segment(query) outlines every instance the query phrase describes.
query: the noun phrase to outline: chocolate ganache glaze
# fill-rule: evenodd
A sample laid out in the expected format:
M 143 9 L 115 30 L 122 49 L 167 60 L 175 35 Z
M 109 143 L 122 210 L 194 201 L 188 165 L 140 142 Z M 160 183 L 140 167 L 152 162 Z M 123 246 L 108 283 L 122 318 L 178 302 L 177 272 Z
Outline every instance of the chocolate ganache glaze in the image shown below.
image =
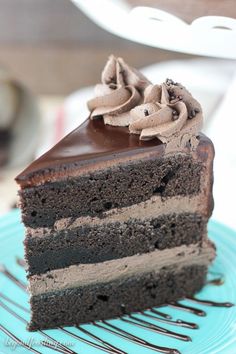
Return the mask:
M 184 86 L 169 79 L 160 85 L 152 85 L 143 75 L 127 65 L 122 59 L 111 56 L 108 61 L 102 73 L 102 83 L 95 86 L 95 97 L 88 102 L 88 107 L 91 113 L 90 118 L 93 119 L 103 117 L 104 123 L 110 125 L 128 127 L 131 134 L 138 134 L 140 140 L 150 140 L 157 137 L 161 142 L 166 143 L 166 152 L 183 147 L 190 143 L 191 148 L 194 150 L 198 144 L 198 135 L 202 127 L 203 120 L 202 109 L 198 101 L 194 99 Z
M 99 163 L 105 163 L 107 160 L 114 161 L 120 158 L 124 159 L 142 155 L 144 153 L 155 153 L 155 156 L 160 156 L 164 153 L 163 144 L 159 141 L 140 141 L 137 135 L 129 134 L 128 128 L 122 127 L 114 127 L 109 125 L 105 125 L 101 119 L 91 120 L 87 119 L 85 122 L 65 137 L 51 149 L 32 163 L 16 177 L 16 181 L 22 186 L 31 186 L 35 184 L 37 180 L 48 180 L 51 172 L 55 174 L 58 170 L 62 170 L 63 175 L 65 166 L 67 171 L 74 168 L 82 170 Z M 202 138 L 203 145 L 206 138 Z M 44 176 L 41 179 L 41 173 Z

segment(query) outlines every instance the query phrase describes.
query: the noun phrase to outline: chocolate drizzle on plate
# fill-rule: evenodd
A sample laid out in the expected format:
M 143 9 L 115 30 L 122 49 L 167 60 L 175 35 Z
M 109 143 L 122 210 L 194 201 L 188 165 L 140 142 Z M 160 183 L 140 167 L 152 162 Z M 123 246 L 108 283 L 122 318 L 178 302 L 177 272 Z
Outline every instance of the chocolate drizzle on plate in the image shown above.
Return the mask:
M 59 342 L 53 339 L 53 338 L 43 331 L 39 330 L 38 333 L 42 334 L 47 340 L 48 341 L 41 341 L 41 344 L 46 347 L 51 348 L 60 352 L 64 354 L 75 354 L 77 353 L 73 351 L 68 348 Z M 7 332 L 7 333 L 2 330 L 5 334 L 7 334 L 9 338 L 13 339 L 16 343 L 21 345 L 27 349 L 35 353 L 40 353 L 27 344 L 23 342 L 19 339 L 11 332 L 3 327 Z M 0 308 L 2 308 L 12 315 L 12 316 L 20 321 L 26 325 L 28 322 L 21 316 L 0 300 Z M 0 299 L 5 299 L 8 297 L 0 295 Z M 21 307 L 24 311 L 28 313 L 28 309 Z M 14 302 L 15 303 L 13 304 L 19 308 L 20 305 L 19 305 Z M 0 326 L 0 331 L 1 329 L 1 324 Z M 18 341 L 15 340 L 17 339 Z
M 42 345 L 55 351 L 59 352 L 63 354 L 70 354 L 71 352 L 67 350 L 62 348 L 56 344 L 45 341 L 40 342 L 42 343 Z
M 4 274 L 8 279 L 12 281 L 19 287 L 23 290 L 26 290 L 27 288 L 26 284 L 24 283 L 13 275 L 5 266 L 6 265 L 0 265 L 0 273 Z
M 208 273 L 213 276 L 213 278 L 206 281 L 206 285 L 214 285 L 218 286 L 223 285 L 225 281 L 224 276 L 222 273 L 210 272 Z
M 111 354 L 115 353 L 119 350 L 118 347 L 116 351 L 115 351 L 104 346 L 102 346 L 93 342 L 89 340 L 85 339 L 77 334 L 74 333 L 66 329 L 62 328 L 60 328 L 61 331 L 67 334 L 73 338 L 80 341 L 85 343 L 88 344 L 93 347 L 104 351 Z M 77 327 L 77 328 L 81 330 L 81 327 Z M 101 341 L 101 340 L 102 339 L 98 340 Z M 123 353 L 125 353 L 124 351 Z M 83 333 L 83 330 L 82 331 Z
M 149 313 L 144 312 L 140 312 L 142 315 L 150 318 L 156 321 L 172 325 L 182 327 L 191 329 L 195 329 L 199 328 L 197 324 L 185 321 L 178 319 L 175 321 L 167 319 L 163 319 L 153 315 Z
M 150 309 L 148 310 L 155 314 L 159 315 L 159 316 L 164 318 L 167 319 L 173 319 L 171 318 L 173 317 L 168 314 L 166 314 L 162 312 L 152 308 L 153 309 Z
M 206 285 L 212 285 L 219 286 L 224 284 L 224 279 L 220 278 L 216 278 L 218 279 L 213 279 L 206 282 Z
M 204 305 L 208 306 L 219 307 L 230 307 L 234 306 L 234 304 L 229 302 L 217 302 L 208 300 L 204 300 L 193 298 L 187 297 L 186 299 L 193 302 Z
M 11 304 L 12 304 L 25 312 L 30 313 L 30 310 L 27 308 L 16 302 L 7 296 L 3 294 L 0 291 L 0 298 L 1 298 L 7 302 Z
M 17 264 L 25 269 L 26 269 L 26 261 L 23 259 L 19 257 L 16 257 L 16 262 Z
M 191 307 L 186 305 L 181 304 L 177 302 L 171 302 L 166 305 L 177 309 L 180 310 L 188 312 L 198 316 L 206 316 L 206 312 L 200 309 Z
M 160 346 L 152 344 L 120 328 L 115 325 L 108 322 L 108 321 L 103 320 L 98 322 L 93 322 L 93 325 L 102 329 L 117 336 L 125 339 L 136 344 L 138 344 L 146 348 L 163 353 L 170 354 L 180 354 L 180 352 L 176 349 L 165 347 Z M 100 324 L 102 323 L 103 325 Z M 107 326 L 102 326 L 105 325 Z
M 177 333 L 155 325 L 147 321 L 136 317 L 137 316 L 129 315 L 129 319 L 125 318 L 120 318 L 120 320 L 136 326 L 139 327 L 146 329 L 150 329 L 149 330 L 159 334 L 161 334 L 177 339 L 185 341 L 191 341 L 191 338 L 188 336 Z
M 111 349 L 111 352 L 114 353 L 120 354 L 124 354 L 126 353 L 122 350 L 116 347 L 104 340 L 103 340 L 97 336 L 85 329 L 80 326 L 81 327 L 78 327 L 80 331 L 81 331 L 87 335 L 101 343 L 101 344 L 109 349 Z
M 178 333 L 159 326 L 148 321 L 149 320 L 174 326 L 186 328 L 194 330 L 200 327 L 195 323 L 188 322 L 181 319 L 173 320 L 170 315 L 153 308 L 146 311 L 141 311 L 134 314 L 127 314 L 117 319 L 125 323 L 150 331 L 184 341 L 192 341 L 190 336 Z M 169 354 L 181 354 L 178 350 L 173 348 L 155 345 L 145 340 L 106 320 L 100 320 L 102 321 L 92 322 L 92 325 L 115 336 L 160 353 Z M 109 354 L 126 354 L 125 351 L 104 340 L 83 327 L 79 325 L 76 329 L 95 341 L 91 341 L 67 329 L 61 327 L 57 330 L 79 341 Z M 9 306 L 9 304 L 19 309 L 28 315 L 30 310 L 13 300 L 8 296 L 0 292 L 0 308 L 1 308 L 26 325 L 28 321 Z M 40 342 L 42 346 L 46 347 L 58 352 L 65 354 L 76 354 L 77 352 L 72 350 L 68 347 L 59 342 L 45 332 L 40 330 L 37 332 L 47 339 Z M 230 302 L 219 302 L 208 300 L 199 299 L 194 297 L 188 297 L 183 300 L 205 306 L 229 308 L 235 305 Z M 198 308 L 177 302 L 171 302 L 164 305 L 199 316 L 206 316 L 206 312 Z M 0 324 L 0 331 L 2 332 L 17 344 L 36 354 L 43 354 L 31 346 L 24 342 L 4 326 Z M 5 265 L 0 265 L 0 272 L 18 287 L 27 293 L 26 284 L 7 269 Z M 206 285 L 222 285 L 224 281 L 223 275 L 217 274 L 216 278 L 206 282 Z M 25 268 L 25 262 L 16 256 L 16 263 L 21 267 Z M 137 317 L 142 316 L 143 318 Z
M 31 352 L 32 352 L 36 354 L 40 354 L 42 353 L 38 351 L 30 347 L 30 346 L 26 344 L 17 337 L 11 332 L 2 325 L 0 323 L 0 331 L 4 333 L 5 334 L 17 344 L 23 347 Z

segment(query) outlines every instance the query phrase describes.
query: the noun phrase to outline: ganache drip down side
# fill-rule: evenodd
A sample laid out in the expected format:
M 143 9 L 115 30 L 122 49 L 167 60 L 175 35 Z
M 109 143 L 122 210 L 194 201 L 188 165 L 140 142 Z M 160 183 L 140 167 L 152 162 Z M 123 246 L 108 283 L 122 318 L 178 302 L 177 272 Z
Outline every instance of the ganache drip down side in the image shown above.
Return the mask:
M 153 84 L 139 72 L 125 63 L 123 59 L 110 56 L 101 75 L 101 84 L 95 85 L 95 97 L 88 101 L 88 107 L 91 113 L 89 118 L 94 119 L 102 118 L 105 124 L 116 126 L 128 127 L 130 134 L 138 134 L 141 140 L 150 140 L 157 137 L 162 143 L 166 144 L 166 152 L 182 148 L 188 145 L 195 151 L 199 141 L 198 135 L 202 127 L 203 119 L 202 108 L 198 101 L 189 93 L 185 87 L 168 78 L 163 84 Z

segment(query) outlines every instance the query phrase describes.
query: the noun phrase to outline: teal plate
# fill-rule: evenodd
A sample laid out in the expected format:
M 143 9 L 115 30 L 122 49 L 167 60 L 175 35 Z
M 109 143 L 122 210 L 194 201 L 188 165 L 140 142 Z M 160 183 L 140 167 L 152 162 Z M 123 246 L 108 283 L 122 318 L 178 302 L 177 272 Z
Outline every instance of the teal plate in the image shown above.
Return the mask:
M 162 327 L 191 337 L 192 341 L 187 342 L 179 340 L 141 328 L 117 319 L 110 321 L 110 323 L 148 342 L 159 346 L 175 348 L 186 354 L 226 354 L 236 354 L 236 307 L 225 308 L 221 307 L 212 307 L 183 300 L 181 304 L 193 306 L 206 311 L 207 315 L 202 317 L 170 307 L 163 307 L 158 309 L 172 316 L 173 320 L 180 319 L 198 324 L 199 329 L 192 329 L 177 327 L 164 323 L 160 323 L 138 314 L 139 318 Z M 5 299 L 4 295 L 18 304 L 28 309 L 28 294 L 7 277 L 0 269 L 0 354 L 6 354 L 14 352 L 21 353 L 31 353 L 21 345 L 16 345 L 15 341 L 3 332 L 4 328 L 38 352 L 45 354 L 57 352 L 53 349 L 45 347 L 41 342 L 45 339 L 41 333 L 31 333 L 26 330 L 24 320 L 29 320 L 29 313 Z M 197 294 L 198 299 L 210 300 L 220 302 L 228 301 L 236 304 L 236 232 L 212 220 L 209 224 L 209 236 L 217 245 L 217 257 L 209 272 L 210 277 L 219 273 L 224 275 L 224 284 L 220 286 L 206 285 L 202 291 Z M 19 280 L 26 284 L 25 271 L 16 261 L 16 257 L 23 258 L 23 227 L 20 221 L 19 211 L 15 210 L 0 219 L 0 267 L 4 264 L 9 271 Z M 143 346 L 134 343 L 90 324 L 80 327 L 120 349 L 120 353 L 137 354 L 150 354 L 156 352 Z M 68 354 L 73 352 L 81 354 L 92 354 L 107 353 L 105 347 L 99 349 L 72 337 L 60 330 L 49 330 L 43 332 L 69 348 Z M 79 329 L 70 327 L 65 329 L 91 342 L 101 346 L 101 342 L 96 341 L 94 337 L 90 337 Z M 13 311 L 11 314 L 6 310 L 6 306 Z M 58 346 L 57 351 L 63 348 Z M 17 314 L 18 318 L 12 314 Z

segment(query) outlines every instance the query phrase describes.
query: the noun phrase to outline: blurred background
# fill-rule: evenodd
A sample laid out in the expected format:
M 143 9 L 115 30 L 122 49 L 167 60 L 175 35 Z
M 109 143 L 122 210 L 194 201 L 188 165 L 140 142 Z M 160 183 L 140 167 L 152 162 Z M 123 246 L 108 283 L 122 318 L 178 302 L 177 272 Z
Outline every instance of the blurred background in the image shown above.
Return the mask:
M 216 205 L 214 217 L 236 228 L 236 220 L 233 203 L 236 196 L 236 150 L 234 146 L 235 127 L 234 106 L 236 87 L 236 74 L 235 56 L 236 37 L 225 36 L 222 31 L 235 32 L 236 11 L 235 0 L 218 1 L 190 0 L 181 1 L 181 7 L 177 0 L 123 0 L 83 0 L 79 1 L 59 0 L 42 0 L 38 1 L 26 0 L 0 0 L 0 215 L 16 206 L 17 189 L 13 177 L 34 158 L 45 151 L 86 118 L 86 101 L 92 94 L 92 86 L 100 80 L 101 71 L 110 53 L 123 57 L 131 65 L 141 69 L 152 81 L 159 82 L 169 77 L 184 84 L 202 104 L 205 114 L 205 132 L 214 140 L 217 156 L 215 167 L 215 195 Z M 211 41 L 204 43 L 204 22 L 198 33 L 199 38 L 195 37 L 196 43 L 190 43 L 187 36 L 179 34 L 174 24 L 181 26 L 180 33 L 189 31 L 189 25 L 199 17 L 219 15 L 231 20 L 225 24 L 222 17 L 213 27 L 218 28 L 217 36 Z M 151 18 L 160 21 L 159 16 L 168 21 L 164 31 L 153 28 L 153 23 L 149 26 L 147 21 Z M 125 20 L 131 13 L 138 16 L 133 24 L 130 16 L 127 25 Z M 124 13 L 124 20 L 117 23 L 120 8 Z M 138 20 L 141 32 L 134 31 Z M 146 12 L 154 15 L 143 18 Z M 226 47 L 220 47 L 221 39 Z M 170 13 L 178 18 L 169 18 Z M 144 5 L 149 8 L 137 8 Z

